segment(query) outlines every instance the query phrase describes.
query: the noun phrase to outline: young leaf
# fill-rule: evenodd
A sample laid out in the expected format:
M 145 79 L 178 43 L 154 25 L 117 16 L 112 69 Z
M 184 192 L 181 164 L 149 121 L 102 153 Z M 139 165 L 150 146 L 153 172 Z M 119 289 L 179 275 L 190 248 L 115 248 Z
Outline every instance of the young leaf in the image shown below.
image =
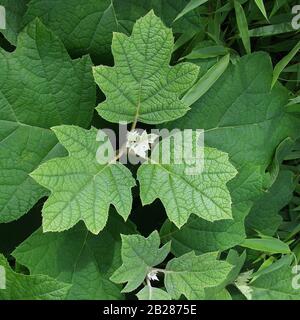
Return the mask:
M 159 232 L 155 231 L 150 234 L 148 238 L 138 235 L 122 235 L 122 259 L 123 263 L 121 267 L 111 276 L 111 280 L 117 283 L 122 283 L 127 282 L 127 284 L 121 292 L 130 292 L 136 289 L 144 280 L 153 267 L 163 262 L 169 253 L 170 249 L 170 243 L 165 244 L 163 247 L 159 248 L 160 244 Z
M 43 208 L 43 231 L 61 231 L 69 229 L 82 219 L 87 227 L 92 233 L 97 234 L 103 229 L 107 221 L 110 204 L 114 205 L 118 213 L 126 220 L 131 212 L 132 201 L 131 188 L 135 185 L 135 181 L 129 169 L 119 163 L 109 163 L 101 164 L 97 162 L 96 157 L 97 150 L 100 145 L 96 140 L 97 130 L 93 128 L 89 131 L 75 126 L 61 126 L 52 128 L 60 142 L 69 151 L 69 156 L 64 158 L 53 159 L 45 163 L 35 170 L 31 175 L 38 183 L 51 190 L 52 194 L 46 202 Z
M 238 173 L 229 161 L 227 154 L 211 148 L 204 148 L 204 167 L 203 172 L 196 172 L 190 175 L 188 170 L 195 169 L 200 160 L 201 162 L 201 155 L 199 158 L 194 149 L 189 159 L 182 159 L 182 164 L 177 164 L 176 157 L 179 156 L 178 146 L 174 146 L 170 155 L 170 164 L 166 164 L 156 161 L 142 164 L 138 171 L 137 175 L 140 185 L 140 194 L 143 205 L 152 203 L 155 199 L 159 198 L 162 202 L 166 210 L 168 217 L 178 228 L 185 224 L 192 213 L 207 220 L 212 221 L 232 218 L 231 207 L 231 196 L 225 184 Z M 165 145 L 171 145 L 172 139 L 179 141 L 178 137 L 183 137 L 183 133 L 179 132 L 166 138 L 159 144 L 154 149 L 151 156 L 152 160 L 160 152 L 160 148 Z M 192 143 L 194 147 L 197 143 L 198 136 L 194 135 Z M 185 144 L 189 144 L 188 138 L 182 138 Z
M 0 222 L 8 222 L 19 218 L 25 213 L 42 197 L 47 195 L 47 191 L 36 183 L 28 174 L 37 168 L 39 164 L 48 159 L 63 155 L 64 153 L 55 136 L 48 128 L 62 124 L 75 124 L 85 127 L 90 124 L 95 102 L 95 88 L 91 72 L 91 63 L 89 58 L 85 57 L 79 60 L 71 60 L 62 44 L 55 35 L 36 20 L 25 28 L 19 37 L 17 48 L 12 54 L 0 49 L 0 162 Z
M 222 283 L 226 278 L 232 268 L 232 265 L 225 261 L 217 260 L 217 253 L 209 253 L 198 256 L 193 252 L 190 252 L 178 258 L 175 258 L 168 262 L 165 273 L 165 287 L 172 298 L 179 299 L 182 294 L 189 300 L 200 300 L 205 298 L 205 288 L 214 287 Z
M 139 300 L 171 300 L 171 296 L 164 290 L 146 285 L 143 289 L 139 291 L 136 295 L 137 296 Z
M 227 292 L 225 288 L 229 285 L 234 283 L 234 282 L 237 278 L 245 262 L 246 258 L 246 251 L 245 251 L 240 255 L 234 250 L 230 250 L 226 259 L 227 262 L 233 266 L 232 270 L 229 273 L 226 278 L 222 283 L 215 287 L 211 287 L 206 289 L 205 292 L 205 298 L 207 299 L 214 300 L 220 298 L 225 299 L 229 299 L 230 301 L 231 297 L 230 294 Z
M 109 278 L 112 274 L 121 264 L 121 240 L 120 233 L 129 233 L 134 232 L 134 228 L 128 223 L 125 224 L 121 217 L 116 214 L 110 214 L 109 220 L 106 227 L 100 234 L 96 236 L 90 233 L 82 223 L 67 231 L 58 233 L 43 233 L 41 229 L 34 233 L 19 246 L 14 250 L 13 255 L 17 261 L 28 268 L 32 274 L 36 275 L 41 274 L 47 275 L 61 281 L 72 284 L 72 286 L 66 298 L 71 300 L 90 299 L 123 299 L 120 285 L 111 282 Z
M 105 119 L 111 122 L 118 122 L 122 121 L 133 122 L 142 122 L 152 124 L 160 123 L 178 118 L 184 115 L 189 109 L 183 102 L 179 100 L 180 95 L 190 88 L 196 79 L 199 69 L 196 65 L 189 63 L 182 63 L 172 67 L 169 65 L 174 43 L 172 31 L 165 26 L 159 18 L 154 15 L 152 10 L 147 15 L 136 22 L 130 37 L 120 33 L 114 33 L 112 47 L 115 63 L 114 67 L 100 66 L 93 68 L 95 80 L 106 96 L 106 100 L 97 107 L 99 114 Z
M 45 275 L 26 275 L 17 273 L 12 270 L 5 258 L 1 253 L 0 256 L 0 266 L 4 267 L 5 273 L 5 289 L 0 288 L 0 300 L 63 300 L 66 296 L 71 286 L 70 284 L 63 283 L 49 277 Z

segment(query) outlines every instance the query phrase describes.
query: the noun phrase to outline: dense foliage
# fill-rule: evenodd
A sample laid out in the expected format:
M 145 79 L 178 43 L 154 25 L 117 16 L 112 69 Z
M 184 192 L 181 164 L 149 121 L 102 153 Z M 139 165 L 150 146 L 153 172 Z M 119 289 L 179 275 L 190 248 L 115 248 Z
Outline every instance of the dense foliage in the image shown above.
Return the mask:
M 0 268 L 0 299 L 162 299 L 225 299 L 300 299 L 300 233 L 300 55 L 300 34 L 292 21 L 296 19 L 295 1 L 283 0 L 150 0 L 0 0 L 6 11 L 6 27 L 0 35 Z M 194 146 L 188 158 L 178 163 L 179 146 L 176 142 L 181 140 L 184 131 L 177 131 L 172 138 L 165 137 L 154 144 L 155 136 L 137 133 L 136 129 L 192 129 L 189 142 Z M 116 141 L 118 150 L 115 157 L 100 161 L 97 157 L 104 146 L 109 154 L 115 147 L 105 129 L 119 130 L 119 122 L 128 124 L 130 132 L 126 144 Z M 193 166 L 202 160 L 194 150 L 201 136 L 204 140 L 204 168 L 195 175 Z M 146 160 L 141 164 L 124 163 L 120 160 L 128 151 Z M 167 141 L 170 146 L 170 163 L 165 163 L 159 154 Z M 152 144 L 150 159 L 145 155 Z

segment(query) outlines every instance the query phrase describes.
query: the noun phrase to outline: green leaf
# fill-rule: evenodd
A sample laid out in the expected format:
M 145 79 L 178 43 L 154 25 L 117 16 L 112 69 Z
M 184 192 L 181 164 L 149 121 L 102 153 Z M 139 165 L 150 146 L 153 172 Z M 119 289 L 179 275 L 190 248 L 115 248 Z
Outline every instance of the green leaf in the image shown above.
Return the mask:
M 274 69 L 272 83 L 272 87 L 274 86 L 278 79 L 281 73 L 284 69 L 298 52 L 300 49 L 300 40 L 293 49 L 283 58 L 277 63 Z
M 183 102 L 179 100 L 179 96 L 191 87 L 196 79 L 199 70 L 196 65 L 189 63 L 182 63 L 170 68 L 169 64 L 174 44 L 173 36 L 171 29 L 166 28 L 159 18 L 154 15 L 152 10 L 147 15 L 136 22 L 133 29 L 132 35 L 128 37 L 124 34 L 114 32 L 112 47 L 115 63 L 114 67 L 100 66 L 93 68 L 95 80 L 106 96 L 106 101 L 100 104 L 96 109 L 103 118 L 111 122 L 117 122 L 124 121 L 137 123 L 137 121 L 152 124 L 160 123 L 178 118 L 184 115 L 189 109 Z
M 174 22 L 182 17 L 189 12 L 195 9 L 208 1 L 209 0 L 190 0 L 186 6 L 184 8 L 176 17 L 174 20 Z
M 25 14 L 29 0 L 0 0 L 0 5 L 4 6 L 5 10 L 6 18 L 6 29 L 2 30 L 0 31 L 11 44 L 16 45 L 17 41 L 17 36 L 21 28 L 21 22 L 24 14 Z
M 166 210 L 168 217 L 177 227 L 181 227 L 185 224 L 192 213 L 207 220 L 212 221 L 232 218 L 231 207 L 231 196 L 225 184 L 234 177 L 237 172 L 228 159 L 228 155 L 215 149 L 209 148 L 202 148 L 204 160 L 204 166 L 203 170 L 197 167 L 201 160 L 202 155 L 197 155 L 196 151 L 196 147 L 199 136 L 195 132 L 190 141 L 182 132 L 178 132 L 166 138 L 155 147 L 151 155 L 151 159 L 156 159 L 147 163 L 143 163 L 138 170 L 137 177 L 140 184 L 140 194 L 143 205 L 150 204 L 157 198 L 161 200 Z M 164 150 L 160 150 L 166 145 L 172 145 L 173 138 L 176 141 L 183 141 L 184 145 L 192 145 L 193 149 L 192 155 L 189 155 L 189 159 L 181 159 L 182 163 L 178 164 L 177 157 L 180 156 L 180 145 L 171 146 L 170 164 L 166 164 L 158 159 L 160 153 L 165 156 Z
M 138 235 L 121 235 L 122 239 L 122 258 L 123 264 L 118 270 L 117 269 L 110 279 L 114 282 L 120 283 L 128 282 L 122 291 L 123 292 L 131 292 L 140 286 L 145 279 L 147 275 L 152 269 L 153 266 L 156 266 L 164 261 L 169 253 L 170 249 L 170 243 L 164 245 L 163 247 L 159 248 L 160 244 L 160 239 L 157 231 L 153 231 L 148 238 Z
M 192 87 L 187 93 L 183 96 L 182 101 L 185 105 L 190 106 L 194 103 L 211 88 L 211 87 L 219 78 L 225 71 L 229 64 L 230 59 L 230 55 L 227 55 L 222 58 L 203 75 Z
M 171 250 L 177 257 L 193 249 L 198 254 L 209 252 L 213 252 L 217 250 L 222 251 L 232 247 L 241 242 L 242 242 L 245 237 L 244 223 L 244 219 L 249 210 L 245 204 L 239 204 L 241 205 L 232 207 L 232 211 L 234 220 L 224 220 L 216 221 L 212 223 L 196 216 L 192 215 L 184 226 L 179 229 L 167 219 L 160 232 L 162 241 L 164 242 L 172 240 L 172 245 Z
M 171 300 L 171 296 L 164 290 L 158 288 L 152 287 L 151 287 L 147 285 L 148 286 L 146 286 L 136 294 L 139 300 Z
M 71 285 L 61 282 L 60 282 L 45 275 L 26 275 L 17 273 L 12 270 L 5 258 L 1 253 L 0 255 L 0 265 L 5 271 L 5 289 L 0 288 L 0 300 L 63 300 L 66 296 L 71 286 Z
M 109 0 L 75 0 L 61 1 L 41 0 L 31 0 L 23 22 L 24 25 L 38 17 L 42 20 L 42 22 L 57 34 L 63 42 L 68 51 L 74 56 L 78 57 L 84 54 L 90 54 L 94 57 L 98 58 L 107 59 L 111 57 L 110 52 L 110 48 L 112 36 L 112 32 L 118 30 L 118 23 L 116 19 L 113 1 Z
M 246 224 L 249 229 L 255 230 L 270 236 L 274 235 L 276 231 L 280 225 L 282 221 L 282 217 L 279 215 L 279 211 L 283 208 L 289 203 L 292 198 L 295 188 L 296 184 L 295 177 L 294 173 L 290 171 L 285 170 L 280 172 L 278 177 L 276 181 L 272 186 L 254 205 L 246 219 Z
M 228 53 L 228 48 L 225 47 L 221 45 L 214 45 L 210 43 L 205 43 L 207 42 L 203 41 L 188 54 L 183 58 L 190 60 L 203 59 L 205 59 L 212 58 L 227 55 Z
M 284 23 L 280 23 L 271 25 L 264 26 L 249 30 L 249 36 L 252 37 L 266 37 L 295 31 L 292 26 L 291 23 L 292 22 L 282 22 Z
M 186 7 L 190 0 L 150 0 L 138 0 L 140 1 L 132 0 L 114 0 L 114 5 L 120 29 L 123 29 L 130 32 L 136 20 L 148 13 L 150 10 L 154 10 L 155 14 L 160 17 L 165 24 L 170 27 L 172 26 L 173 31 L 177 33 L 182 33 L 182 31 L 193 33 L 203 30 L 207 20 L 200 12 L 196 12 L 196 9 L 185 14 L 182 18 L 175 22 L 173 22 L 177 15 Z
M 121 264 L 121 240 L 120 233 L 130 233 L 134 231 L 131 225 L 126 223 L 117 215 L 113 213 L 110 217 L 107 225 L 100 235 L 95 236 L 88 231 L 83 224 L 78 225 L 70 230 L 59 233 L 42 233 L 41 229 L 34 233 L 18 247 L 13 253 L 18 262 L 25 266 L 30 270 L 31 274 L 44 274 L 52 277 L 60 281 L 71 283 L 72 286 L 66 298 L 71 300 L 94 299 L 106 300 L 113 299 L 123 299 L 120 286 L 111 282 L 109 278 L 112 274 Z
M 289 247 L 286 243 L 276 238 L 267 237 L 269 238 L 257 239 L 245 239 L 243 243 L 239 244 L 243 247 L 251 249 L 268 253 L 274 254 L 278 253 L 287 254 L 291 252 Z
M 19 36 L 17 49 L 11 54 L 0 49 L 0 82 L 1 86 L 0 95 L 0 222 L 7 222 L 17 219 L 25 213 L 43 196 L 47 195 L 47 191 L 36 183 L 28 174 L 37 168 L 39 164 L 50 158 L 63 155 L 64 151 L 58 144 L 56 137 L 48 128 L 62 124 L 77 124 L 84 127 L 90 124 L 95 102 L 95 88 L 92 77 L 90 59 L 86 57 L 80 60 L 71 60 L 59 39 L 36 20 L 27 27 Z
M 236 16 L 237 23 L 240 35 L 241 38 L 246 51 L 246 53 L 250 54 L 251 52 L 251 46 L 249 33 L 247 19 L 244 11 L 242 6 L 241 5 L 238 1 L 234 0 L 234 5 Z
M 107 221 L 110 204 L 114 205 L 118 213 L 126 220 L 131 212 L 132 202 L 131 188 L 135 186 L 135 182 L 129 169 L 119 163 L 109 163 L 101 164 L 97 162 L 96 156 L 100 143 L 96 141 L 97 135 L 97 130 L 93 128 L 89 131 L 75 126 L 61 126 L 52 128 L 61 143 L 69 152 L 69 157 L 53 159 L 47 162 L 34 171 L 31 175 L 38 183 L 51 190 L 52 194 L 46 202 L 43 208 L 43 231 L 61 231 L 69 229 L 80 221 L 84 221 L 87 227 L 92 233 L 97 234 L 103 229 Z M 111 145 L 106 146 L 111 149 Z
M 268 18 L 265 7 L 264 2 L 263 0 L 255 0 L 255 2 L 257 6 L 263 15 L 265 17 L 267 21 L 269 21 Z
M 228 153 L 231 161 L 239 172 L 237 176 L 232 180 L 228 184 L 232 200 L 232 208 L 233 220 L 209 222 L 194 216 L 191 217 L 189 222 L 178 231 L 173 226 L 165 240 L 175 239 L 172 243 L 172 253 L 181 254 L 192 249 L 200 253 L 227 249 L 242 242 L 245 236 L 244 223 L 244 218 L 248 214 L 253 202 L 259 199 L 263 193 L 265 172 L 273 157 L 276 147 L 287 137 L 294 137 L 299 135 L 299 121 L 284 112 L 284 108 L 288 100 L 288 92 L 280 86 L 275 86 L 270 93 L 273 69 L 269 56 L 264 53 L 256 53 L 244 57 L 238 60 L 235 65 L 230 65 L 220 78 L 215 83 L 206 94 L 193 104 L 187 115 L 166 125 L 170 129 L 176 128 L 183 129 L 188 128 L 195 129 L 204 128 L 205 146 L 216 148 Z
M 300 292 L 299 288 L 293 288 L 294 278 L 296 275 L 293 271 L 291 266 L 292 256 L 288 256 L 282 258 L 274 263 L 263 271 L 259 276 L 254 278 L 254 280 L 250 282 L 250 287 L 252 291 L 251 295 L 253 300 L 300 300 Z
M 237 278 L 245 262 L 246 258 L 246 251 L 244 251 L 240 256 L 237 251 L 233 250 L 229 250 L 226 260 L 226 261 L 233 266 L 232 270 L 229 273 L 224 281 L 216 287 L 208 288 L 205 291 L 206 294 L 205 299 L 212 300 L 231 300 L 231 296 L 227 290 L 225 288 L 229 285 L 234 283 L 234 282 Z
M 217 260 L 217 253 L 209 253 L 198 256 L 193 252 L 190 252 L 178 258 L 175 258 L 168 262 L 165 273 L 165 287 L 172 298 L 179 299 L 182 294 L 189 300 L 197 299 L 198 300 L 204 299 L 205 295 L 205 288 L 214 287 L 223 282 L 232 268 L 232 265 L 224 261 Z

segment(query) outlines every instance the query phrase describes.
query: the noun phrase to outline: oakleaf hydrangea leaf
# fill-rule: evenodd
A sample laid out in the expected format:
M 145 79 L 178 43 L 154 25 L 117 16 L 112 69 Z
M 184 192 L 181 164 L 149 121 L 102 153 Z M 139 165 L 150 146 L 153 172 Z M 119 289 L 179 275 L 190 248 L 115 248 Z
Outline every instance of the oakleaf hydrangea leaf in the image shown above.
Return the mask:
M 127 282 L 127 284 L 121 292 L 130 292 L 136 289 L 144 281 L 148 274 L 152 269 L 152 267 L 157 265 L 164 261 L 170 250 L 170 243 L 165 244 L 162 248 L 159 248 L 160 244 L 160 238 L 158 232 L 156 230 L 150 234 L 148 238 L 138 235 L 122 235 L 122 259 L 123 263 L 121 267 L 115 271 L 111 278 L 111 280 L 117 283 L 122 283 Z
M 118 213 L 126 220 L 130 213 L 132 204 L 131 188 L 135 185 L 135 181 L 129 169 L 119 163 L 109 163 L 101 164 L 97 161 L 96 156 L 100 143 L 96 141 L 97 134 L 97 130 L 93 128 L 89 131 L 75 126 L 61 126 L 52 128 L 60 142 L 69 151 L 69 157 L 53 159 L 42 165 L 31 174 L 34 179 L 43 186 L 51 190 L 52 194 L 46 202 L 43 209 L 43 231 L 62 231 L 70 228 L 82 219 L 87 227 L 92 233 L 97 234 L 103 229 L 107 221 L 110 204 L 114 205 Z
M 63 1 L 41 0 L 31 0 L 24 18 L 23 24 L 25 25 L 37 17 L 48 27 L 60 37 L 68 51 L 74 56 L 78 57 L 84 54 L 89 54 L 93 57 L 100 57 L 103 59 L 111 58 L 110 51 L 110 47 L 112 35 L 112 31 L 117 31 L 118 27 L 113 1 L 109 0 L 73 0 Z
M 177 146 L 171 146 L 170 164 L 165 164 L 162 162 L 150 162 L 142 164 L 138 170 L 137 174 L 140 185 L 140 193 L 142 201 L 144 205 L 152 203 L 155 199 L 159 198 L 162 202 L 166 210 L 168 217 L 176 226 L 180 227 L 184 225 L 192 213 L 209 221 L 213 221 L 223 219 L 229 219 L 232 217 L 231 208 L 231 198 L 226 183 L 234 177 L 237 172 L 228 159 L 228 155 L 213 148 L 204 148 L 204 168 L 202 172 L 196 172 L 189 175 L 189 169 L 191 169 L 201 161 L 200 157 L 194 152 L 190 159 L 184 159 L 182 164 L 176 163 L 177 151 Z M 151 158 L 158 158 L 154 155 L 159 154 L 159 149 L 163 154 L 162 146 L 166 144 L 166 140 L 176 139 L 180 134 L 184 138 L 183 133 L 179 132 L 169 136 L 156 145 L 151 155 Z M 197 140 L 195 133 L 192 139 L 194 151 Z M 195 161 L 189 163 L 193 156 Z M 181 140 L 188 144 L 188 141 Z
M 26 275 L 17 273 L 12 270 L 5 258 L 1 253 L 0 255 L 0 265 L 3 269 L 2 273 L 5 275 L 4 288 L 0 288 L 0 300 L 63 300 L 66 296 L 71 286 L 72 285 L 64 283 L 56 280 L 45 275 Z
M 12 54 L 0 49 L 0 169 L 0 222 L 9 222 L 17 219 L 29 210 L 39 199 L 47 194 L 47 190 L 36 183 L 28 174 L 34 170 L 44 161 L 65 154 L 53 133 L 48 128 L 62 124 L 74 124 L 85 127 L 89 126 L 93 112 L 95 101 L 95 89 L 91 69 L 91 62 L 89 58 L 85 57 L 79 60 L 71 60 L 60 40 L 37 20 L 27 26 L 18 37 L 18 46 Z
M 106 100 L 98 106 L 97 110 L 103 118 L 111 122 L 118 122 L 122 121 L 131 122 L 142 122 L 150 124 L 155 124 L 176 119 L 184 115 L 189 109 L 179 98 L 181 94 L 188 90 L 197 78 L 199 68 L 195 65 L 190 63 L 182 63 L 171 67 L 169 63 L 173 49 L 174 41 L 172 33 L 151 10 L 147 15 L 137 21 L 133 28 L 132 35 L 129 37 L 121 33 L 114 33 L 112 47 L 115 63 L 114 67 L 100 66 L 94 68 L 94 76 L 97 83 L 106 96 Z
M 192 251 L 177 258 L 175 258 L 168 262 L 165 273 L 165 287 L 172 298 L 179 299 L 182 294 L 189 300 L 204 299 L 205 295 L 205 288 L 214 287 L 222 283 L 227 277 L 232 268 L 232 265 L 225 261 L 217 260 L 217 253 L 208 253 L 198 256 Z
M 115 213 L 109 215 L 108 223 L 102 232 L 98 235 L 91 234 L 82 223 L 67 231 L 56 233 L 51 232 L 45 233 L 40 229 L 34 233 L 19 246 L 14 250 L 13 255 L 19 263 L 27 267 L 33 275 L 44 274 L 64 282 L 73 284 L 65 299 L 123 299 L 121 292 L 121 286 L 110 281 L 109 278 L 112 274 L 121 264 L 121 240 L 120 233 L 133 233 L 135 230 L 131 223 L 127 222 L 125 223 L 121 217 Z
M 193 215 L 188 223 L 179 230 L 173 227 L 166 233 L 171 235 L 165 238 L 168 241 L 172 239 L 172 252 L 177 255 L 190 251 L 191 248 L 198 252 L 225 250 L 242 242 L 245 237 L 244 219 L 249 212 L 253 202 L 263 195 L 263 182 L 266 170 L 272 158 L 279 143 L 289 136 L 293 138 L 299 134 L 299 120 L 285 112 L 285 106 L 288 102 L 288 90 L 281 85 L 275 86 L 270 91 L 273 72 L 270 56 L 266 53 L 258 52 L 239 58 L 235 64 L 230 64 L 227 69 L 210 90 L 191 106 L 191 110 L 183 117 L 168 124 L 163 124 L 170 129 L 177 128 L 182 129 L 189 128 L 193 129 L 204 128 L 205 145 L 228 153 L 230 160 L 240 173 L 228 183 L 232 201 L 233 220 L 225 220 L 210 222 Z M 273 225 L 266 220 L 265 224 L 269 227 Z
M 166 291 L 159 288 L 151 287 L 147 285 L 136 294 L 139 300 L 171 300 L 171 297 Z

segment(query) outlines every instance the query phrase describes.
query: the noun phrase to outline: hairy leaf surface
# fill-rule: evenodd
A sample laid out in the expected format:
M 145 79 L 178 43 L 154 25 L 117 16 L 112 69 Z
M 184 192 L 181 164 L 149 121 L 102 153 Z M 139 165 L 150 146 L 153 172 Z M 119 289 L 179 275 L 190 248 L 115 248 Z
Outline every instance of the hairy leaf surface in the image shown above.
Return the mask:
M 120 215 L 126 220 L 131 212 L 132 202 L 131 188 L 135 185 L 135 181 L 129 169 L 119 163 L 106 163 L 102 164 L 98 163 L 96 157 L 97 151 L 101 143 L 97 142 L 97 130 L 93 128 L 88 130 L 73 126 L 61 126 L 52 128 L 60 142 L 69 151 L 69 157 L 53 159 L 45 163 L 35 170 L 31 175 L 35 180 L 45 187 L 51 190 L 52 194 L 46 202 L 43 208 L 43 231 L 61 231 L 69 229 L 80 221 L 84 221 L 87 227 L 92 233 L 97 234 L 103 229 L 106 224 L 110 205 L 113 204 Z
M 152 267 L 157 265 L 164 261 L 170 250 L 170 243 L 164 245 L 163 247 L 159 248 L 160 244 L 159 232 L 155 231 L 150 234 L 148 238 L 138 235 L 122 235 L 122 259 L 123 263 L 121 267 L 112 275 L 111 280 L 117 283 L 121 283 L 128 282 L 122 291 L 123 292 L 129 292 L 135 290 L 145 279 L 148 273 L 151 271 Z
M 97 83 L 106 96 L 106 101 L 100 104 L 97 109 L 101 117 L 111 122 L 118 122 L 122 121 L 131 122 L 142 122 L 152 124 L 160 123 L 172 120 L 183 116 L 189 108 L 181 101 L 179 100 L 179 96 L 187 90 L 193 84 L 197 77 L 198 69 L 196 65 L 188 63 L 181 63 L 172 67 L 169 65 L 173 48 L 173 39 L 172 30 L 165 27 L 161 20 L 151 11 L 146 16 L 140 19 L 135 23 L 131 36 L 129 37 L 121 33 L 114 33 L 112 47 L 115 63 L 114 67 L 100 66 L 94 68 L 94 76 Z

